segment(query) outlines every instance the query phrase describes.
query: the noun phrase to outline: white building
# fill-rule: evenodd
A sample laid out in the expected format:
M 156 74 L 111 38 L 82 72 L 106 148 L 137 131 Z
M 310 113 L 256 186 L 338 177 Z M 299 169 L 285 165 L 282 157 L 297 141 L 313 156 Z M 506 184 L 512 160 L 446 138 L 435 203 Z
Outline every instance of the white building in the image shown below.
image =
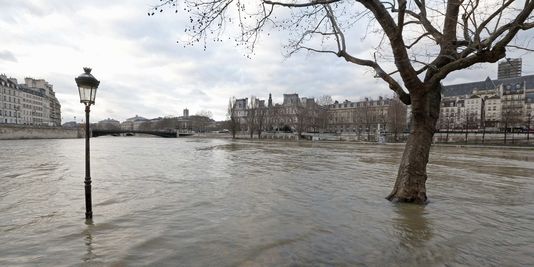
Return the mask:
M 17 80 L 12 78 L 8 78 L 4 75 L 0 75 L 0 123 L 13 124 L 20 124 L 22 120 L 21 103 L 21 94 L 18 88 Z
M 52 85 L 42 79 L 25 78 L 25 84 L 18 84 L 16 79 L 10 78 L 2 74 L 0 77 L 0 123 L 35 125 L 56 126 L 61 126 L 61 106 L 55 95 Z
M 135 117 L 129 118 L 120 124 L 120 128 L 123 130 L 139 130 L 141 124 L 148 121 L 149 120 L 145 118 L 137 115 Z
M 534 74 L 520 77 L 492 80 L 488 77 L 483 81 L 445 86 L 442 89 L 442 100 L 440 114 L 440 119 L 437 126 L 441 129 L 462 129 L 466 128 L 473 129 L 478 129 L 482 127 L 502 128 L 524 128 L 529 114 L 533 111 L 531 102 L 534 97 Z

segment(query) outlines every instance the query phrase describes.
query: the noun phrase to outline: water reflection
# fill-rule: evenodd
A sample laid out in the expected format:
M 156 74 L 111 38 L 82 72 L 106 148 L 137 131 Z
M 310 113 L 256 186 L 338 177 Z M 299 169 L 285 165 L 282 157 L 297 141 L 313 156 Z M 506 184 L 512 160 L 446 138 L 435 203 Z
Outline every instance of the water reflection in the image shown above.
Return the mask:
M 393 209 L 398 217 L 392 219 L 393 228 L 401 243 L 401 245 L 410 248 L 415 248 L 424 246 L 426 242 L 432 239 L 433 234 L 431 221 L 427 218 L 427 214 L 425 212 L 426 206 L 410 204 L 395 204 Z
M 96 258 L 96 256 L 93 252 L 93 238 L 92 233 L 94 229 L 94 224 L 92 220 L 91 219 L 87 219 L 85 223 L 87 225 L 86 229 L 81 233 L 83 233 L 84 243 L 86 247 L 86 252 L 83 256 L 82 259 L 84 263 L 89 263 Z

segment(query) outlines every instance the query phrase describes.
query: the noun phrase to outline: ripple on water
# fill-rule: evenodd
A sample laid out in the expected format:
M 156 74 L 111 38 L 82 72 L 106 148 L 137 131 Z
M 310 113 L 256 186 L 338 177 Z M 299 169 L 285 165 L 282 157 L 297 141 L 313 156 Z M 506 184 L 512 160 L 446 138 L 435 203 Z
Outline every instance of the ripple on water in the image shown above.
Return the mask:
M 160 266 L 486 266 L 529 266 L 534 260 L 534 208 L 533 151 L 440 147 L 433 148 L 428 169 L 427 189 L 431 202 L 427 206 L 395 205 L 383 200 L 394 181 L 403 147 L 391 145 L 376 146 L 345 143 L 267 142 L 202 139 L 104 138 L 92 139 L 93 224 L 84 224 L 83 157 L 83 140 L 38 140 L 1 142 L 6 152 L 0 158 L 0 184 L 0 266 L 85 266 L 89 265 Z

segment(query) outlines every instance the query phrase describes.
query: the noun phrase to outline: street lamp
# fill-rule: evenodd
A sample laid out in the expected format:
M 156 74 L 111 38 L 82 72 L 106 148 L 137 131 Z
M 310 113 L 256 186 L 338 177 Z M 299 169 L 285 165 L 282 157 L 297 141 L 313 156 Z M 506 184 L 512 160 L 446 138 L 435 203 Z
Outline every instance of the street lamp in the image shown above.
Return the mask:
M 91 74 L 91 68 L 84 67 L 84 73 L 80 74 L 75 80 L 78 87 L 80 98 L 80 102 L 85 105 L 86 122 L 85 123 L 86 127 L 85 128 L 85 162 L 86 160 L 85 169 L 85 189 L 86 219 L 92 219 L 92 207 L 91 188 L 90 165 L 90 145 L 89 141 L 90 137 L 90 126 L 89 121 L 90 105 L 95 103 L 96 92 L 100 82 Z

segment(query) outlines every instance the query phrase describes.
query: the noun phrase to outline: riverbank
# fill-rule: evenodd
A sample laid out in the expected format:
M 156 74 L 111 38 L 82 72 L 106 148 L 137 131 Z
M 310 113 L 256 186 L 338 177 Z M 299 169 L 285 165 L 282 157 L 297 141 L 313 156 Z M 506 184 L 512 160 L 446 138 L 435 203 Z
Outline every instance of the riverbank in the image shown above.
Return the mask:
M 73 128 L 54 127 L 40 126 L 14 125 L 0 125 L 0 140 L 6 140 L 29 139 L 61 139 L 80 138 L 84 136 L 83 129 Z
M 265 141 L 270 142 L 270 141 L 291 142 L 330 143 L 346 143 L 351 144 L 374 145 L 396 146 L 400 146 L 404 147 L 406 143 L 404 142 L 399 142 L 395 143 L 391 142 L 379 143 L 375 142 L 359 141 L 352 139 L 326 140 L 328 139 L 318 140 L 311 140 L 303 139 L 297 140 L 294 138 L 262 138 L 259 140 L 255 134 L 251 140 L 249 135 L 237 135 L 235 140 L 244 140 Z M 467 143 L 461 142 L 451 142 L 447 143 L 441 142 L 435 142 L 431 145 L 434 147 L 455 147 L 460 148 L 464 147 L 475 148 L 491 148 L 514 149 L 521 149 L 534 150 L 534 142 L 527 144 L 523 143 L 507 144 L 492 143 L 488 142 L 484 144 L 471 142 Z M 219 139 L 231 139 L 231 134 L 209 133 L 204 133 L 184 138 L 196 138 Z

